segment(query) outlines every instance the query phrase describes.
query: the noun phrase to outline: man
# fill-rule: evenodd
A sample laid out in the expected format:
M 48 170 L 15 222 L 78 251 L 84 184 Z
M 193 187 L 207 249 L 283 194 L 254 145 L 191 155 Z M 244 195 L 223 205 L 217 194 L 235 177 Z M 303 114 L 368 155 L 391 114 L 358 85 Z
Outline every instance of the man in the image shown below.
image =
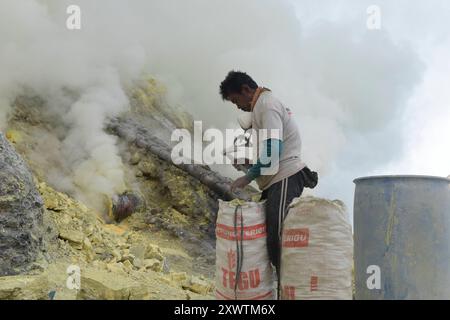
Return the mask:
M 241 110 L 252 113 L 252 128 L 257 135 L 256 146 L 262 146 L 257 162 L 249 168 L 246 175 L 235 180 L 231 187 L 232 192 L 237 188 L 243 188 L 255 179 L 262 192 L 261 200 L 266 199 L 267 244 L 270 262 L 276 267 L 278 279 L 280 279 L 281 228 L 287 212 L 287 208 L 293 199 L 301 195 L 304 187 L 314 187 L 317 183 L 317 174 L 308 169 L 301 159 L 301 140 L 298 128 L 292 116 L 292 112 L 287 108 L 266 88 L 258 87 L 257 83 L 246 73 L 231 70 L 220 86 L 220 93 L 223 99 L 232 102 Z M 268 167 L 279 167 L 275 172 L 267 173 Z M 267 137 L 261 136 L 261 129 L 266 129 Z

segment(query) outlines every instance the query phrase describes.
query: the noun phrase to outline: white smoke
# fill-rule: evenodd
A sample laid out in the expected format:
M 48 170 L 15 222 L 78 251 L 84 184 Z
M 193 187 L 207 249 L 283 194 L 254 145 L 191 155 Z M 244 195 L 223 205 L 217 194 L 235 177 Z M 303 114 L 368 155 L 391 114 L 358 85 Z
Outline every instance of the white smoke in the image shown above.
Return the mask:
M 326 197 L 341 198 L 351 206 L 352 178 L 372 172 L 401 157 L 403 150 L 402 116 L 413 90 L 420 82 L 424 67 L 415 49 L 404 39 L 396 38 L 390 31 L 402 28 L 386 26 L 377 32 L 366 29 L 366 8 L 370 4 L 358 1 L 338 1 L 333 5 L 330 1 L 242 0 L 140 0 L 128 1 L 4 0 L 0 5 L 0 126 L 5 124 L 11 99 L 25 86 L 45 97 L 52 112 L 58 114 L 70 129 L 63 141 L 64 153 L 72 164 L 74 177 L 70 182 L 97 192 L 108 194 L 122 188 L 123 174 L 115 140 L 103 132 L 104 119 L 127 109 L 127 101 L 123 88 L 147 71 L 167 85 L 170 102 L 187 107 L 198 121 L 221 129 L 237 127 L 235 106 L 221 101 L 217 88 L 229 70 L 245 70 L 260 84 L 268 87 L 293 110 L 304 140 L 304 160 L 321 174 L 320 187 L 315 192 Z M 82 30 L 69 32 L 65 26 L 67 5 L 78 4 L 82 12 Z M 382 8 L 390 6 L 383 1 Z
M 60 189 L 74 193 L 81 199 L 98 208 L 103 200 L 102 195 L 110 196 L 125 190 L 123 167 L 116 144 L 116 139 L 104 132 L 105 119 L 127 109 L 128 101 L 123 88 L 143 71 L 142 65 L 144 61 L 141 49 L 128 43 L 126 37 L 116 42 L 109 30 L 101 29 L 102 21 L 98 20 L 95 28 L 86 31 L 72 32 L 67 29 L 65 23 L 67 2 L 58 1 L 6 1 L 1 2 L 0 19 L 0 70 L 0 128 L 5 129 L 11 109 L 11 103 L 17 95 L 25 92 L 35 94 L 43 98 L 48 109 L 44 111 L 57 120 L 53 125 L 60 128 L 58 144 L 48 145 L 43 144 L 40 151 L 44 154 L 48 153 L 48 178 Z M 65 164 L 63 168 L 53 167 L 51 162 L 56 155 L 64 159 L 57 159 Z M 62 172 L 65 167 L 70 169 Z
M 362 75 L 360 82 L 356 81 L 351 82 L 357 89 L 362 84 L 370 84 L 364 91 L 372 95 L 365 100 L 367 108 L 355 113 L 355 120 L 364 125 L 363 130 L 352 125 L 347 127 L 349 140 L 339 157 L 333 159 L 334 170 L 323 178 L 319 191 L 326 196 L 338 195 L 351 209 L 353 185 L 350 181 L 357 176 L 396 174 L 426 174 L 444 176 L 449 173 L 450 153 L 447 148 L 443 148 L 449 135 L 448 92 L 445 88 L 450 81 L 446 60 L 450 50 L 450 30 L 449 26 L 450 6 L 447 1 L 433 0 L 427 2 L 402 0 L 396 1 L 380 0 L 375 2 L 368 0 L 355 1 L 337 0 L 323 0 L 319 1 L 305 0 L 296 2 L 297 14 L 305 29 L 314 30 L 320 21 L 330 24 L 337 28 L 344 25 L 348 25 L 348 37 L 338 37 L 338 41 L 343 41 L 340 52 L 350 50 L 345 40 L 363 31 L 368 16 L 364 14 L 369 6 L 377 5 L 381 12 L 381 31 L 366 32 L 370 39 L 382 35 L 386 36 L 391 44 L 363 42 L 360 49 L 365 51 L 375 63 L 369 73 L 363 74 L 367 69 L 356 63 L 352 73 Z M 379 69 L 379 81 L 366 83 L 366 75 L 376 80 Z M 385 119 L 376 116 L 376 112 Z M 361 91 L 354 90 L 354 95 Z

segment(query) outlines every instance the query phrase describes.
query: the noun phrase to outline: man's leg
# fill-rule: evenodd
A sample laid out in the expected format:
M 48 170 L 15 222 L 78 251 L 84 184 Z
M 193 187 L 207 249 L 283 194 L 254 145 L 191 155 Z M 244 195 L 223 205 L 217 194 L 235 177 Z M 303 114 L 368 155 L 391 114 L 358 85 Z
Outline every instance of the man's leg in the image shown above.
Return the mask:
M 267 238 L 267 244 L 269 259 L 276 269 L 278 280 L 280 279 L 281 242 L 282 225 L 287 212 L 287 208 L 294 198 L 299 197 L 303 191 L 303 181 L 300 174 L 298 173 L 274 184 L 263 192 L 262 199 L 266 199 L 266 216 Z

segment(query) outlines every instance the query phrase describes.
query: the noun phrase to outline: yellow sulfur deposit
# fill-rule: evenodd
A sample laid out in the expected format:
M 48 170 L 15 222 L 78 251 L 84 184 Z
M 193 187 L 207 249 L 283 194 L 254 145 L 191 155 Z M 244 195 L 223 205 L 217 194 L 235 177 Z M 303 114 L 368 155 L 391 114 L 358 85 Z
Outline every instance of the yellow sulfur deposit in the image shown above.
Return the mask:
M 22 139 L 22 137 L 20 133 L 21 132 L 11 129 L 6 132 L 6 137 L 10 142 L 14 144 L 20 142 Z
M 49 230 L 53 230 L 56 238 L 45 244 L 51 257 L 50 262 L 42 259 L 36 263 L 39 267 L 30 275 L 23 275 L 11 277 L 0 277 L 0 299 L 49 299 L 48 293 L 54 292 L 54 299 L 187 299 L 212 299 L 212 281 L 205 279 L 200 280 L 185 273 L 171 272 L 169 279 L 164 273 L 164 266 L 168 257 L 174 257 L 176 261 L 185 261 L 188 254 L 181 249 L 167 249 L 151 242 L 151 235 L 142 232 L 130 230 L 126 225 L 105 224 L 96 212 L 65 194 L 56 191 L 44 183 L 39 183 L 38 188 L 44 201 L 45 217 Z M 72 290 L 66 286 L 67 268 L 74 265 L 81 268 L 81 290 Z
M 21 274 L 18 278 L 0 277 L 0 296 L 12 299 L 22 298 L 65 299 L 213 299 L 210 280 L 214 275 L 214 216 L 217 204 L 217 194 L 194 177 L 162 158 L 139 142 L 161 135 L 161 140 L 175 128 L 185 128 L 192 131 L 193 119 L 189 114 L 180 108 L 168 105 L 165 86 L 151 78 L 146 78 L 126 90 L 131 109 L 120 116 L 132 119 L 144 128 L 132 143 L 107 126 L 116 119 L 105 119 L 104 129 L 113 140 L 117 139 L 117 157 L 110 163 L 111 157 L 105 157 L 101 145 L 95 149 L 95 154 L 84 153 L 82 148 L 68 150 L 66 142 L 68 129 L 59 116 L 46 113 L 46 101 L 37 97 L 18 97 L 14 104 L 6 135 L 16 151 L 26 162 L 33 174 L 43 203 L 43 215 L 45 234 L 41 255 L 34 264 L 29 274 Z M 70 265 L 81 269 L 81 289 L 77 291 L 66 287 L 67 269 Z M 14 200 L 17 195 L 29 192 L 20 184 L 10 180 L 15 177 L 5 177 L 11 186 L 3 195 L 5 201 Z M 143 200 L 138 210 L 133 210 L 135 202 L 131 201 L 131 194 Z M 36 291 L 40 283 L 45 283 L 45 294 Z M 121 123 L 123 132 L 130 134 L 125 122 Z M 71 151 L 75 154 L 74 161 L 69 161 Z M 123 213 L 118 221 L 116 212 Z

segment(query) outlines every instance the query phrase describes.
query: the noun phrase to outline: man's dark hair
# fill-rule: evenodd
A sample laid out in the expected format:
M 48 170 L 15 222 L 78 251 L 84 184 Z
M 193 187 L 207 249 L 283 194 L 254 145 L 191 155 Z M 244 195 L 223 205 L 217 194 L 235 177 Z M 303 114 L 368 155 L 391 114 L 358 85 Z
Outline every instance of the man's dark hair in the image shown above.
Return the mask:
M 230 71 L 226 77 L 222 82 L 220 86 L 220 93 L 223 100 L 226 100 L 230 94 L 234 93 L 238 93 L 238 94 L 242 92 L 242 86 L 246 84 L 252 89 L 257 89 L 258 87 L 257 83 L 247 74 L 245 72 L 235 71 Z

